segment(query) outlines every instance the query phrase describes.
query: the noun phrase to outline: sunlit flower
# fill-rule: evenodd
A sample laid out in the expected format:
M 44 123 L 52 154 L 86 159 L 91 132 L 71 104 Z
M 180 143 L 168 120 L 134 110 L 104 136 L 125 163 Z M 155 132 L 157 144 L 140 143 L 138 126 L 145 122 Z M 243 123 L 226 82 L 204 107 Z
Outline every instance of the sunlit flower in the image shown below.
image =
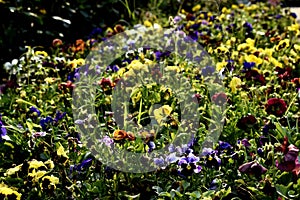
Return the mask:
M 194 12 L 196 12 L 200 10 L 201 9 L 201 5 L 198 4 L 196 5 L 192 8 L 193 13 Z
M 49 56 L 48 55 L 47 52 L 43 51 L 35 51 L 35 55 L 41 55 L 45 57 Z
M 43 80 L 48 84 L 51 84 L 55 82 L 56 80 L 57 79 L 52 77 L 48 77 Z
M 252 54 L 251 55 L 247 55 L 245 56 L 245 60 L 248 62 L 253 62 L 257 64 L 258 65 L 262 64 L 263 62 L 264 61 L 260 58 Z
M 44 163 L 47 167 L 49 169 L 53 169 L 55 165 L 54 166 L 54 162 L 50 159 L 44 162 Z
M 154 116 L 158 123 L 161 124 L 162 120 L 171 114 L 172 110 L 172 109 L 173 108 L 168 105 L 164 105 L 159 108 L 154 110 Z
M 285 40 L 281 40 L 276 47 L 275 46 L 276 51 L 282 50 L 288 48 L 290 45 L 290 40 L 288 39 L 283 39 Z
M 42 178 L 42 183 L 40 183 L 40 187 L 47 190 L 55 190 L 56 188 L 56 186 L 59 182 L 59 178 L 56 177 L 52 175 L 50 176 L 46 176 Z
M 12 168 L 7 169 L 6 173 L 3 175 L 7 176 L 10 176 L 15 174 L 19 171 L 20 171 L 23 165 L 24 164 L 19 164 L 21 165 L 18 165 Z
M 127 132 L 123 130 L 115 130 L 113 134 L 113 139 L 117 141 L 119 141 L 125 139 L 127 136 Z
M 58 156 L 68 158 L 67 153 L 62 145 L 60 144 L 58 149 L 57 150 L 57 154 Z
M 237 92 L 237 88 L 241 86 L 242 82 L 240 78 L 236 77 L 233 77 L 229 85 L 229 87 L 230 87 L 233 94 L 235 94 Z
M 223 60 L 222 62 L 218 62 L 216 65 L 216 70 L 219 71 L 220 71 L 227 66 L 228 63 L 227 62 Z
M 18 192 L 14 189 L 13 189 L 10 187 L 2 183 L 0 183 L 0 197 L 4 199 L 12 199 L 21 200 L 21 198 L 22 194 Z
M 177 72 L 177 73 L 181 71 L 179 67 L 177 66 L 167 66 L 165 69 L 165 71 L 172 71 Z
M 36 171 L 36 169 L 33 169 L 32 172 L 28 173 L 28 176 L 32 178 L 31 181 L 36 182 L 38 182 L 40 178 L 42 178 L 47 172 L 48 171 L 40 170 Z
M 38 161 L 34 159 L 35 160 L 32 160 L 28 162 L 29 164 L 29 168 L 27 169 L 38 169 L 42 167 L 46 168 L 46 167 L 42 161 Z
M 146 20 L 144 22 L 144 26 L 148 27 L 152 27 L 152 23 L 150 21 Z

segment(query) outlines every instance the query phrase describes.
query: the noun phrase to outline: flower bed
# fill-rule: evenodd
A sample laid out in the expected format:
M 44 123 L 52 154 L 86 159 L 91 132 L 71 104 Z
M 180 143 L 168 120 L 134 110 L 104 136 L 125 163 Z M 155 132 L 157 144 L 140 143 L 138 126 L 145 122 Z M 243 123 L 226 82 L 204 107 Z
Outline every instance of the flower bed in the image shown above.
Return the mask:
M 131 28 L 118 25 L 107 30 L 95 29 L 88 41 L 77 40 L 75 44 L 68 45 L 56 38 L 49 50 L 27 47 L 27 52 L 18 59 L 5 63 L 4 67 L 10 75 L 5 84 L 0 86 L 0 159 L 0 199 L 90 199 L 298 199 L 300 191 L 300 167 L 299 158 L 300 136 L 299 130 L 300 76 L 300 59 L 299 26 L 290 10 L 262 3 L 246 6 L 242 4 L 222 9 L 220 13 L 204 12 L 199 4 L 188 10 L 183 10 L 176 16 L 170 18 L 171 30 L 185 39 L 186 43 L 177 43 L 185 55 L 180 57 L 174 52 L 150 48 L 141 48 L 126 52 L 108 65 L 89 68 L 91 61 L 85 57 L 98 50 L 107 51 L 97 47 Z M 103 158 L 114 160 L 114 155 L 119 149 L 152 157 L 156 151 L 167 147 L 168 155 L 153 157 L 155 170 L 142 173 L 124 172 L 119 165 L 138 169 L 138 162 L 117 160 L 117 165 L 104 163 Z M 165 30 L 150 16 L 142 25 L 135 25 L 156 35 L 162 32 L 167 39 Z M 91 72 L 102 75 L 92 82 L 97 90 L 94 94 L 82 81 Z M 199 52 L 185 52 L 196 42 L 204 48 Z M 195 118 L 183 116 L 192 112 L 197 117 L 197 129 L 191 126 Z M 90 95 L 94 101 L 94 116 L 88 108 Z M 221 134 L 209 141 L 210 133 L 220 130 Z M 95 116 L 102 129 L 96 129 L 93 122 Z M 122 99 L 124 94 L 129 95 L 128 106 L 121 104 L 128 101 Z M 153 83 L 153 79 L 165 81 L 166 85 Z M 190 60 L 202 63 L 200 70 Z M 167 87 L 168 83 L 177 83 L 178 88 Z M 113 150 L 101 152 L 97 146 Z M 185 97 L 188 103 L 183 107 L 181 103 Z M 143 78 L 144 84 L 138 84 L 139 77 Z M 144 38 L 153 38 L 151 33 Z M 153 77 L 149 79 L 147 73 L 151 73 Z M 179 143 L 170 144 L 180 138 Z M 91 145 L 85 141 L 98 143 Z

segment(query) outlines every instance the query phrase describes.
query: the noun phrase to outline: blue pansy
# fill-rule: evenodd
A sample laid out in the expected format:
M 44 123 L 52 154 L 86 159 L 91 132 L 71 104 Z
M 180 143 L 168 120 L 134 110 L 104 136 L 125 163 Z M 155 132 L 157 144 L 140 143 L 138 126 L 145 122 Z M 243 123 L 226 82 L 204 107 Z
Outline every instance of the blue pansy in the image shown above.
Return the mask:
M 42 118 L 40 121 L 40 125 L 41 125 L 43 130 L 46 131 L 47 130 L 47 126 L 51 124 L 50 123 L 54 122 L 53 121 L 52 117 L 48 116 L 46 118 Z
M 207 66 L 201 70 L 202 72 L 202 74 L 204 77 L 212 75 L 215 71 L 215 68 L 211 66 Z
M 30 108 L 30 112 L 35 113 L 37 113 L 38 116 L 42 115 L 41 114 L 41 113 L 36 107 L 32 106 Z
M 248 70 L 252 69 L 255 65 L 255 62 L 244 62 L 243 65 L 244 67 L 243 68 L 244 70 Z
M 57 122 L 63 118 L 66 114 L 66 112 L 57 111 L 56 114 L 54 121 L 57 123 Z
M 7 135 L 7 131 L 5 127 L 4 128 L 4 124 L 1 119 L 1 114 L 0 116 L 0 143 L 2 139 L 2 137 L 3 137 Z
M 245 27 L 247 32 L 251 32 L 253 29 L 252 24 L 248 22 L 245 22 L 243 26 Z

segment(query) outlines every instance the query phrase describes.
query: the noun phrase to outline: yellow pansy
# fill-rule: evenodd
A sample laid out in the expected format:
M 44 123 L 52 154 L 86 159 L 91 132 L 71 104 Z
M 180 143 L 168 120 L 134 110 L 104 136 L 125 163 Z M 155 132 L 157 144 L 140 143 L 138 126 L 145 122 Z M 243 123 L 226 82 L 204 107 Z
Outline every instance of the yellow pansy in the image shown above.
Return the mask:
M 238 9 L 238 6 L 234 4 L 232 4 L 231 8 L 234 9 Z
M 196 5 L 192 8 L 193 13 L 194 12 L 196 12 L 200 10 L 201 9 L 201 5 L 198 4 Z
M 49 182 L 48 189 L 51 189 L 52 187 L 51 186 L 55 187 L 54 188 L 55 190 L 56 188 L 56 186 L 59 182 L 59 178 L 56 177 L 52 175 L 51 176 L 47 176 L 43 177 L 42 181 L 44 181 L 46 178 Z M 43 188 L 43 184 L 41 182 L 40 187 Z
M 300 51 L 300 45 L 296 44 L 295 43 L 294 47 L 296 51 Z
M 161 124 L 161 123 L 163 119 L 164 118 L 170 115 L 172 111 L 172 108 L 168 105 L 164 105 L 159 108 L 154 110 L 154 116 L 158 123 Z
M 65 150 L 64 151 L 64 147 L 60 144 L 59 148 L 57 150 L 57 155 L 60 156 L 67 158 L 68 158 L 68 157 Z
M 132 69 L 138 71 L 142 70 L 144 71 L 148 71 L 148 67 L 140 62 L 139 60 L 134 60 L 128 65 L 128 69 Z
M 293 57 L 297 58 L 298 56 L 298 55 L 293 49 L 290 51 L 290 55 Z
M 250 38 L 247 38 L 246 41 L 246 43 L 254 47 L 255 43 L 255 40 Z
M 145 58 L 144 61 L 145 64 L 148 65 L 152 65 L 154 62 L 152 60 Z
M 229 46 L 233 45 L 231 44 L 234 43 L 236 42 L 236 38 L 235 37 L 231 37 L 230 39 L 226 41 L 226 45 Z
M 4 173 L 4 176 L 9 176 L 13 175 L 20 170 L 23 165 L 22 163 L 21 165 L 19 165 L 15 167 L 11 168 L 6 171 L 6 173 Z
M 230 14 L 231 11 L 229 11 L 231 10 L 226 8 L 226 7 L 223 7 L 221 11 L 223 14 Z
M 3 195 L 8 198 L 8 196 L 13 195 L 17 196 L 16 197 L 16 200 L 21 200 L 21 198 L 22 194 L 18 193 L 17 191 L 12 188 L 11 188 L 6 185 L 2 183 L 1 185 L 0 183 L 0 194 L 2 194 L 1 196 Z
M 54 167 L 54 162 L 53 161 L 49 159 L 50 160 L 45 161 L 44 163 L 48 168 L 49 169 L 53 169 Z
M 294 23 L 296 24 L 292 24 L 291 26 L 288 26 L 288 30 L 291 31 L 292 31 L 296 32 L 296 36 L 298 36 L 300 33 L 299 28 L 300 30 L 299 24 L 298 23 Z
M 30 173 L 27 174 L 29 175 L 27 176 L 32 177 L 32 181 L 34 182 L 38 182 L 40 178 L 44 176 L 47 172 L 45 171 L 36 171 L 35 169 Z
M 144 26 L 148 27 L 152 27 L 152 23 L 150 21 L 146 20 L 144 22 Z
M 273 49 L 267 48 L 265 49 L 264 50 L 264 54 L 269 57 L 271 57 L 274 51 Z
M 47 52 L 43 51 L 37 51 L 36 50 L 35 55 L 41 55 L 45 57 L 48 56 Z
M 232 93 L 234 93 L 235 94 L 237 90 L 238 87 L 241 86 L 242 82 L 240 78 L 236 77 L 233 77 L 229 85 L 230 89 L 231 87 Z
M 136 75 L 133 69 L 131 69 L 129 70 L 123 74 L 125 80 L 130 77 L 136 76 Z
M 216 69 L 217 71 L 221 71 L 224 67 L 226 67 L 227 64 L 229 64 L 225 61 L 221 61 L 223 62 L 218 62 L 216 65 Z
M 120 68 L 117 73 L 120 77 L 121 76 L 125 73 L 126 69 L 127 68 Z
M 269 61 L 276 67 L 278 67 L 282 68 L 283 66 L 283 64 L 278 61 L 278 60 L 273 57 L 271 57 L 270 59 L 269 57 Z
M 218 47 L 215 51 L 215 53 L 228 53 L 229 50 L 227 50 L 229 49 L 224 46 L 222 46 Z
M 81 58 L 77 59 L 75 59 L 70 62 L 69 61 L 69 66 L 72 66 L 70 67 L 75 68 L 81 66 L 85 64 L 85 60 Z
M 253 45 L 246 43 L 241 43 L 243 44 L 239 44 L 237 48 L 238 51 L 252 52 L 256 51 L 256 49 Z
M 245 56 L 245 60 L 248 62 L 254 62 L 258 65 L 263 63 L 263 60 L 261 58 L 257 57 L 256 56 L 251 54 L 252 55 L 247 55 Z
M 237 59 L 239 54 L 238 51 L 233 51 L 231 55 L 231 59 Z
M 32 169 L 37 169 L 41 167 L 46 167 L 42 161 L 38 161 L 34 159 L 35 160 L 32 160 L 28 162 L 29 164 L 29 169 L 34 168 Z
M 283 39 L 285 40 L 281 40 L 277 46 L 275 47 L 276 51 L 277 51 L 288 48 L 290 46 L 290 42 L 289 39 Z

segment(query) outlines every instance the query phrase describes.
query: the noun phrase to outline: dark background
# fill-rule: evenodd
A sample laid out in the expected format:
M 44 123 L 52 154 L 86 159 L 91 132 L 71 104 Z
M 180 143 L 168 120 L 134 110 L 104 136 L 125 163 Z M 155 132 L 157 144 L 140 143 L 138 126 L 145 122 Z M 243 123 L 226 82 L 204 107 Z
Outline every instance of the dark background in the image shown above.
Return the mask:
M 103 28 L 112 27 L 117 24 L 122 24 L 127 26 L 143 21 L 138 16 L 148 11 L 159 16 L 163 16 L 176 15 L 180 3 L 176 0 L 127 0 L 130 10 L 134 12 L 137 17 L 129 16 L 128 12 L 121 0 L 66 0 L 68 1 L 59 0 L 0 0 L 0 19 L 1 23 L 0 30 L 0 83 L 5 74 L 3 68 L 4 62 L 11 62 L 12 59 L 17 58 L 25 51 L 25 46 L 41 46 L 47 48 L 52 44 L 53 39 L 58 38 L 62 39 L 64 43 L 73 43 L 78 39 L 86 40 L 93 29 L 99 27 Z M 300 6 L 300 0 L 287 0 L 282 4 L 285 6 Z M 194 1 L 190 0 L 183 0 L 185 6 L 192 6 L 197 3 L 207 1 L 203 0 Z M 236 0 L 221 0 L 222 6 L 230 6 Z M 70 24 L 66 23 L 61 20 L 54 19 L 53 16 L 57 16 L 63 19 L 70 20 Z M 161 2 L 161 4 L 155 6 L 154 2 Z

